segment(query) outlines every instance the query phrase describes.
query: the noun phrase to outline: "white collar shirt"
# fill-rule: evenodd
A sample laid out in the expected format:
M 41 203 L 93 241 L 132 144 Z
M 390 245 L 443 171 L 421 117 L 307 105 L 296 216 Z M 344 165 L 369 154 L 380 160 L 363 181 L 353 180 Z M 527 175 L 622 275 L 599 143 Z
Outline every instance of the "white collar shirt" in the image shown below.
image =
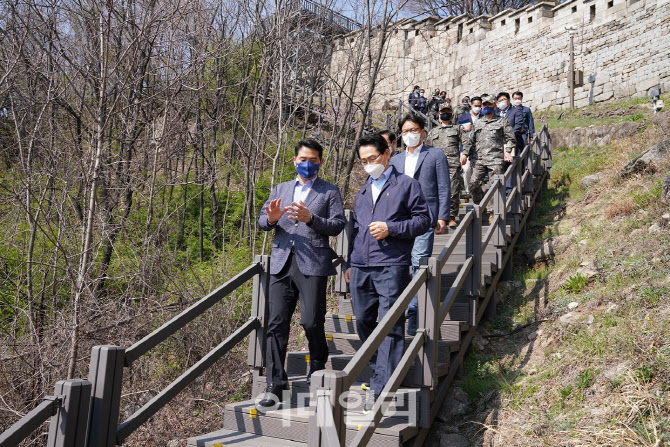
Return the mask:
M 414 153 L 410 153 L 408 149 L 406 152 L 405 157 L 404 174 L 414 178 L 416 171 L 419 155 L 424 144 L 422 144 L 415 148 Z

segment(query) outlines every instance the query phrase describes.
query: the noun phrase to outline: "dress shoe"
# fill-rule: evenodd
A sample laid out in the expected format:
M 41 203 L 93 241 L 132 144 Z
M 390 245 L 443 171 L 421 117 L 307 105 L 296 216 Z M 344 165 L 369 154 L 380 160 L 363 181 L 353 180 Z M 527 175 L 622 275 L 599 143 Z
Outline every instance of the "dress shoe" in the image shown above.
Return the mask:
M 273 407 L 282 401 L 282 397 L 283 391 L 289 389 L 285 386 L 276 386 L 271 383 L 267 385 L 263 399 L 258 403 L 259 406 L 266 408 Z
M 314 360 L 310 361 L 310 368 L 309 372 L 307 376 L 307 384 L 310 385 L 311 383 L 311 377 L 314 372 L 325 369 L 325 363 L 321 361 L 317 360 Z
M 417 331 L 417 312 L 415 311 L 409 311 L 408 314 L 408 319 L 407 334 L 411 336 L 412 336 L 416 335 Z

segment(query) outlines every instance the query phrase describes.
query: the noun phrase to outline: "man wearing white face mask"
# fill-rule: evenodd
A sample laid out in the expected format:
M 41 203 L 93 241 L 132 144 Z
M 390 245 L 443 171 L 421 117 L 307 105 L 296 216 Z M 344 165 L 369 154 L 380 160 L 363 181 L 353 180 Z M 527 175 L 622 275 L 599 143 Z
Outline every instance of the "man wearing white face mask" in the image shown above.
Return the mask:
M 376 133 L 360 138 L 357 147 L 358 155 L 365 170 L 370 176 L 356 196 L 353 215 L 353 231 L 351 237 L 349 263 L 350 268 L 345 272 L 345 279 L 349 281 L 358 335 L 364 343 L 412 279 L 409 271 L 414 238 L 423 234 L 430 228 L 431 218 L 429 209 L 418 181 L 400 173 L 390 164 L 391 154 L 386 141 L 380 134 Z M 404 347 L 404 315 L 396 323 L 379 347 L 369 364 L 373 372 L 367 391 L 365 409 L 370 410 L 402 358 Z
M 418 180 L 431 212 L 431 229 L 424 234 L 416 238 L 412 252 L 412 265 L 414 273 L 418 270 L 421 258 L 431 256 L 432 252 L 435 233 L 441 234 L 445 232 L 450 215 L 450 207 L 451 191 L 449 165 L 445 153 L 440 149 L 428 146 L 423 144 L 426 135 L 424 118 L 413 114 L 408 114 L 399 121 L 399 127 L 407 150 L 392 158 L 391 163 L 399 172 Z M 414 298 L 408 309 L 408 334 L 413 336 L 416 332 L 416 316 L 418 297 Z

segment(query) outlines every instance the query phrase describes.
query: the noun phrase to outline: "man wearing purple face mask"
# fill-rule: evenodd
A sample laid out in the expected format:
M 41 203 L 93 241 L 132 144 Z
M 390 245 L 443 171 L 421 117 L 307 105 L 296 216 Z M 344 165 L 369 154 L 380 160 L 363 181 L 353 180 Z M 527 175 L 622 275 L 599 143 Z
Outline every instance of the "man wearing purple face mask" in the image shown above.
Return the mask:
M 297 179 L 275 185 L 259 216 L 259 227 L 266 231 L 275 230 L 270 266 L 269 313 L 266 346 L 266 368 L 267 384 L 266 393 L 257 405 L 267 408 L 276 406 L 288 387 L 288 378 L 284 367 L 291 319 L 299 298 L 301 313 L 301 322 L 306 334 L 311 359 L 308 380 L 314 372 L 325 368 L 329 353 L 325 333 L 326 293 L 327 277 L 336 273 L 331 262 L 336 256 L 329 243 L 329 236 L 337 236 L 344 229 L 345 221 L 342 201 L 338 187 L 319 178 L 318 172 L 323 160 L 323 149 L 317 141 L 308 139 L 300 141 L 296 146 L 293 160 L 297 171 Z

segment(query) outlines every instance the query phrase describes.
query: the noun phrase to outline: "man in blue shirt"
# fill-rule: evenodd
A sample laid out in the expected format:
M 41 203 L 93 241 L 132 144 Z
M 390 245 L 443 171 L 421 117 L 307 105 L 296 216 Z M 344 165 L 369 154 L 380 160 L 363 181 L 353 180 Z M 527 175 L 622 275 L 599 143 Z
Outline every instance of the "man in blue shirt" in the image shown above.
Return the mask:
M 528 140 L 533 138 L 534 132 L 534 121 L 531 110 L 527 107 L 522 105 L 523 99 L 523 93 L 520 91 L 515 91 L 512 96 L 512 104 L 514 108 L 521 109 L 524 119 L 524 128 L 528 131 L 523 135 L 524 143 L 527 144 Z
M 325 368 L 329 353 L 325 334 L 326 294 L 328 276 L 336 273 L 331 260 L 336 257 L 329 244 L 329 236 L 335 236 L 341 232 L 345 225 L 343 205 L 338 187 L 319 178 L 318 172 L 323 161 L 323 148 L 316 140 L 307 139 L 299 142 L 295 148 L 294 162 L 297 175 L 295 179 L 275 185 L 260 213 L 258 223 L 262 230 L 275 232 L 270 262 L 269 306 L 266 345 L 266 367 L 267 385 L 265 394 L 258 404 L 261 409 L 276 406 L 289 384 L 285 364 L 291 319 L 299 300 L 301 313 L 301 324 L 305 331 L 311 358 L 308 381 L 314 372 Z
M 430 212 L 418 181 L 400 173 L 390 164 L 391 154 L 385 139 L 380 134 L 371 134 L 361 138 L 358 143 L 357 151 L 364 169 L 370 176 L 356 196 L 353 215 L 353 231 L 351 237 L 349 263 L 350 267 L 345 273 L 345 279 L 349 281 L 358 335 L 364 343 L 376 328 L 378 320 L 382 320 L 411 280 L 410 268 L 414 238 L 428 232 L 431 222 Z M 370 410 L 402 358 L 404 347 L 404 316 L 401 316 L 369 362 L 373 372 L 366 397 L 365 409 Z

